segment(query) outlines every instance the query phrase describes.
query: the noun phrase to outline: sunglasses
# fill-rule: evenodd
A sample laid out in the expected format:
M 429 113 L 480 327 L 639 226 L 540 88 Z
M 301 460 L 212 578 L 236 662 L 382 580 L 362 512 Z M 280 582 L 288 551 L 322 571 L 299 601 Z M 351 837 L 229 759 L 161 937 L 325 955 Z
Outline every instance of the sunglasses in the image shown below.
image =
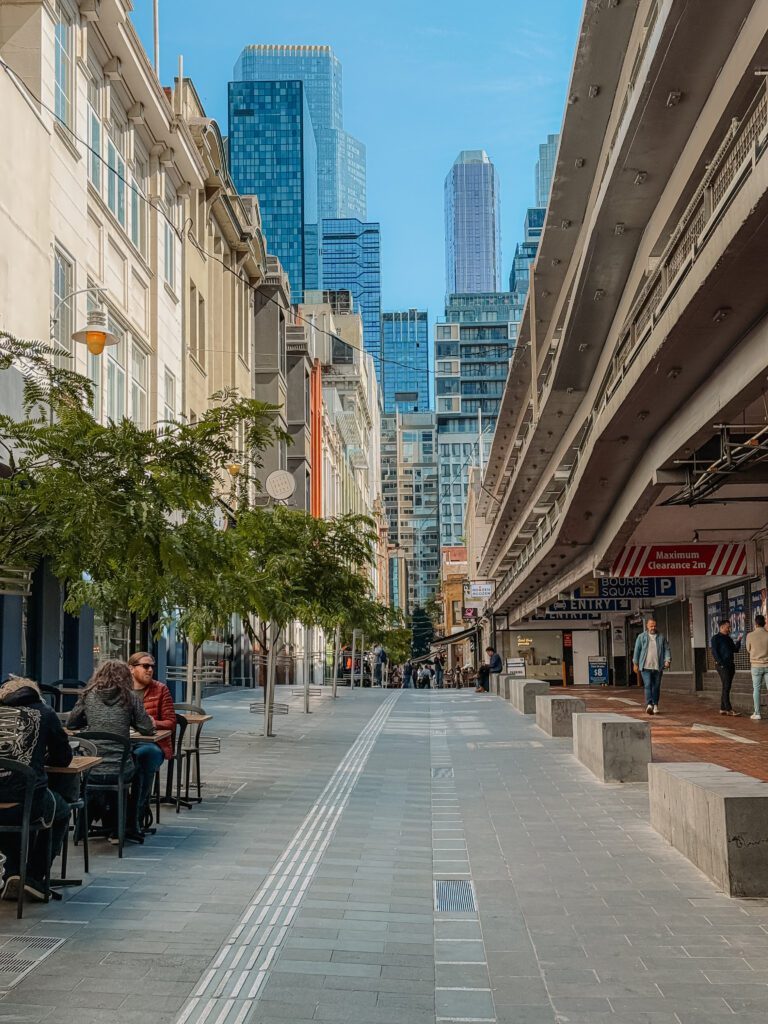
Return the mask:
M 135 667 L 138 667 L 144 669 L 154 669 L 155 665 L 154 663 L 140 663 Z

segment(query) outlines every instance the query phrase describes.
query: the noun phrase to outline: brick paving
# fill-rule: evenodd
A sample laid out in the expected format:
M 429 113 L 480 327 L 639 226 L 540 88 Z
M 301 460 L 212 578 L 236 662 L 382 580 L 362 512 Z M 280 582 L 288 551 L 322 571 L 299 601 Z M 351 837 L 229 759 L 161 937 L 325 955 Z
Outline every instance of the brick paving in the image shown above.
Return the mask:
M 66 941 L 19 984 L 0 996 L 0 1021 L 133 1024 L 149 1020 L 162 1024 L 460 1024 L 467 1021 L 522 1024 L 765 1024 L 768 1001 L 768 900 L 729 900 L 649 827 L 647 785 L 601 785 L 572 755 L 570 741 L 549 739 L 506 702 L 467 691 L 365 691 L 322 700 L 308 718 L 295 709 L 276 722 L 278 737 L 265 741 L 242 693 L 208 698 L 223 753 L 204 760 L 205 803 L 179 815 L 165 812 L 158 834 L 119 863 L 115 849 L 96 843 L 89 884 L 48 906 L 30 904 L 17 924 L 12 907 L 0 902 L 0 933 L 61 937 Z M 724 722 L 694 699 L 670 697 L 653 728 L 656 755 L 691 756 L 690 725 Z M 473 882 L 476 905 L 434 910 L 434 881 Z M 640 700 L 639 692 L 586 691 L 590 707 L 641 715 L 642 708 L 608 699 Z M 738 756 L 755 748 L 714 737 L 703 744 L 738 747 Z M 754 724 L 727 718 L 728 726 L 751 732 Z M 73 874 L 82 866 L 78 850 L 70 862 Z

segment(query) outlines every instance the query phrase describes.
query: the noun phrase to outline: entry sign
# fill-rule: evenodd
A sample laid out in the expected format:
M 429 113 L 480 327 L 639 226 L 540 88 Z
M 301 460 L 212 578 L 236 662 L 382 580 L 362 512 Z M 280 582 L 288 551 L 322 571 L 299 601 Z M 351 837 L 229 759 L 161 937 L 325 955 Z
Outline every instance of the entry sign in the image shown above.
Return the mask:
M 588 659 L 588 683 L 590 686 L 595 685 L 608 685 L 609 681 L 608 674 L 608 662 L 606 657 L 600 656 L 590 656 Z
M 558 612 L 631 612 L 631 600 L 624 598 L 587 598 L 565 599 L 554 602 L 547 609 L 547 613 Z
M 629 578 L 603 577 L 596 581 L 599 585 L 599 596 L 606 598 L 638 598 L 669 597 L 676 596 L 676 578 L 664 576 L 660 577 L 641 577 Z

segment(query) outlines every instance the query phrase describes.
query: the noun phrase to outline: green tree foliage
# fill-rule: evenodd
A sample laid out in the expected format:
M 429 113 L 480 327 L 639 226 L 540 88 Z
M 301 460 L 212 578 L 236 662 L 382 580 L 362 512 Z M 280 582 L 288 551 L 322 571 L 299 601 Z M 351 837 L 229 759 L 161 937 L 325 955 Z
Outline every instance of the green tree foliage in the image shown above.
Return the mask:
M 423 607 L 415 606 L 412 617 L 412 631 L 413 635 L 412 648 L 412 653 L 414 657 L 418 657 L 427 654 L 430 648 L 430 644 L 434 636 L 434 627 L 432 621 Z

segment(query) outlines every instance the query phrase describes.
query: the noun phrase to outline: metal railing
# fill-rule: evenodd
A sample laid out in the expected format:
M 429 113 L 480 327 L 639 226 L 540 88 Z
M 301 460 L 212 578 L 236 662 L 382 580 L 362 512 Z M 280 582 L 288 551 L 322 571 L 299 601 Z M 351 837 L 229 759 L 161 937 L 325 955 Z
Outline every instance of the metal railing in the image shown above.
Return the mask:
M 614 356 L 604 377 L 578 446 L 566 486 L 553 509 L 540 519 L 538 528 L 499 583 L 497 597 L 521 573 L 552 534 L 565 507 L 597 420 L 610 401 L 651 334 L 672 295 L 677 289 L 708 242 L 713 230 L 768 148 L 768 92 L 763 81 L 743 118 L 733 120 L 717 152 L 667 244 L 654 271 L 639 294 L 621 332 Z M 523 426 L 518 434 L 524 441 L 517 454 L 516 469 L 522 461 L 526 441 L 533 435 L 532 422 Z M 541 405 L 546 387 L 553 375 L 556 359 L 547 366 L 539 396 Z

